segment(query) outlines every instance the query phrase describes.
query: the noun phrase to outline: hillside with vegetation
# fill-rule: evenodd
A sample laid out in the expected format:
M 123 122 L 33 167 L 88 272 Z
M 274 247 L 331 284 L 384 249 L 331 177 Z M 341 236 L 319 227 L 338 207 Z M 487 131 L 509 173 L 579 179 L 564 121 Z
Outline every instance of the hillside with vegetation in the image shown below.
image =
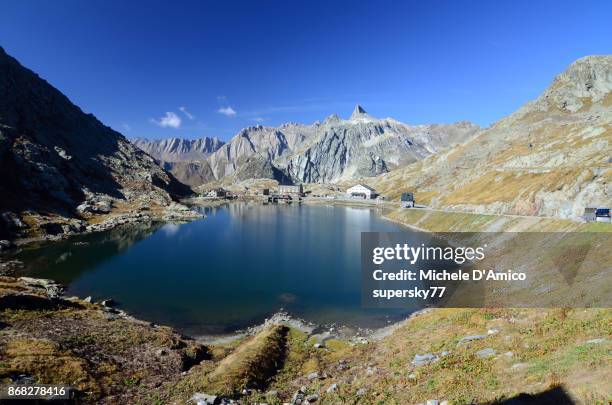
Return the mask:
M 3 326 L 0 332 L 0 382 L 23 380 L 72 385 L 83 403 L 183 404 L 191 401 L 201 404 L 250 403 L 393 404 L 419 404 L 433 399 L 450 404 L 490 404 L 514 398 L 519 404 L 548 403 L 606 404 L 611 400 L 612 384 L 609 367 L 612 351 L 610 309 L 438 309 L 424 311 L 397 325 L 369 336 L 340 339 L 328 333 L 306 330 L 280 315 L 242 337 L 228 342 L 198 342 L 180 335 L 169 328 L 137 320 L 108 303 L 96 303 L 57 295 L 57 286 L 51 282 L 0 277 L 0 318 Z
M 190 189 L 164 170 L 148 155 L 136 147 L 122 135 L 103 124 L 91 114 L 85 113 L 58 90 L 6 53 L 0 48 L 0 169 L 4 174 L 0 180 L 0 239 L 40 237 L 60 237 L 99 229 L 99 223 L 109 220 L 101 229 L 124 223 L 152 217 L 162 218 L 166 216 L 194 217 L 176 202 L 191 193 Z
M 587 206 L 610 206 L 612 201 L 610 194 L 610 183 L 612 179 L 612 56 L 589 56 L 576 61 L 560 74 L 540 97 L 460 145 L 397 170 L 364 181 L 389 197 L 396 198 L 404 191 L 414 191 L 417 202 L 436 208 L 494 214 L 498 213 L 573 218 L 580 217 Z

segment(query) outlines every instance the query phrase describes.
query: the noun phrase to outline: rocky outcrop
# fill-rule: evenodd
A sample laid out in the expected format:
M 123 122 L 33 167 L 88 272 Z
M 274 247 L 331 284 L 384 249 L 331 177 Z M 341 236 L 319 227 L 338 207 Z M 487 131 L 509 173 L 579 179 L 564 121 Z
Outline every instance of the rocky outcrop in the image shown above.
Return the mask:
M 0 178 L 0 236 L 13 235 L 26 232 L 42 216 L 62 219 L 78 219 L 82 214 L 94 215 L 112 210 L 117 203 L 125 205 L 167 206 L 176 198 L 189 194 L 189 189 L 156 164 L 152 158 L 134 146 L 119 133 L 104 125 L 91 114 L 86 114 L 59 91 L 0 49 L 0 170 L 3 174 Z
M 358 105 L 349 120 L 329 120 L 328 124 L 320 126 L 316 140 L 288 160 L 286 170 L 290 178 L 297 182 L 317 183 L 334 182 L 378 175 L 422 159 L 447 147 L 464 141 L 478 132 L 479 127 L 471 123 L 461 122 L 449 125 L 431 125 L 409 126 L 392 119 L 379 120 L 372 117 Z
M 579 219 L 587 206 L 611 206 L 612 202 L 610 185 L 612 180 L 610 141 L 612 137 L 612 56 L 590 56 L 578 60 L 569 66 L 566 71 L 558 75 L 542 95 L 465 143 L 438 155 L 431 156 L 422 161 L 371 180 L 370 184 L 379 191 L 394 197 L 405 191 L 414 191 L 418 202 L 434 207 L 476 212 L 547 216 Z
M 313 183 L 334 182 L 366 176 L 374 176 L 416 161 L 470 138 L 479 131 L 479 127 L 466 121 L 448 125 L 428 125 L 410 126 L 389 118 L 377 119 L 368 114 L 363 107 L 357 105 L 349 120 L 344 120 L 334 114 L 324 120 L 310 125 L 288 123 L 279 127 L 253 126 L 244 129 L 216 151 L 196 162 L 191 153 L 175 154 L 171 157 L 192 164 L 188 171 L 180 165 L 165 166 L 182 181 L 193 186 L 210 181 L 222 180 L 228 182 L 258 177 L 275 179 L 281 182 L 300 182 Z M 168 140 L 166 144 L 173 144 L 172 140 Z
M 314 128 L 309 126 L 296 124 L 285 124 L 279 128 L 265 127 L 260 125 L 245 128 L 216 152 L 207 159 L 214 175 L 214 179 L 219 180 L 233 175 L 245 164 L 252 165 L 253 158 L 259 161 L 265 160 L 276 168 L 296 149 L 314 134 Z

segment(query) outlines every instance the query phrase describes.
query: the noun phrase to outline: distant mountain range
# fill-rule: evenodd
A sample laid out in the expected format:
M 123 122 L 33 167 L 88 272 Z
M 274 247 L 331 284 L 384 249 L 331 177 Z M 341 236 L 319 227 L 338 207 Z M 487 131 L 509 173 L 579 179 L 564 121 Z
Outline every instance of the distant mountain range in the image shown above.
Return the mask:
M 222 146 L 225 143 L 217 138 L 204 137 L 204 138 L 190 140 L 178 138 L 168 138 L 154 141 L 144 138 L 136 138 L 131 140 L 134 144 L 147 153 L 160 161 L 171 162 L 176 162 L 194 160 L 204 160 Z
M 193 186 L 212 181 L 232 182 L 252 178 L 272 178 L 283 182 L 306 183 L 327 183 L 377 175 L 419 160 L 473 137 L 481 128 L 466 121 L 448 125 L 424 125 L 410 126 L 390 118 L 377 119 L 369 115 L 361 106 L 357 105 L 349 119 L 344 120 L 333 114 L 323 121 L 308 125 L 289 123 L 279 127 L 255 126 L 245 128 L 225 144 L 215 138 L 204 138 L 193 141 L 178 139 L 151 140 L 140 138 L 133 141 L 137 146 L 157 159 L 180 180 Z

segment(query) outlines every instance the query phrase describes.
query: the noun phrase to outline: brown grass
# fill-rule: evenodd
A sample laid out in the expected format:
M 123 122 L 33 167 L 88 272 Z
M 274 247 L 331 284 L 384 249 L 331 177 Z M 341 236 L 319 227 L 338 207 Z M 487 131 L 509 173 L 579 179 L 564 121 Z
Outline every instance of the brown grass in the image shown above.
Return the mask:
M 209 392 L 224 395 L 235 396 L 243 389 L 263 386 L 277 371 L 281 367 L 285 357 L 285 347 L 288 328 L 283 326 L 274 326 L 267 329 L 241 345 L 235 351 L 219 362 L 215 369 L 205 377 L 205 385 Z

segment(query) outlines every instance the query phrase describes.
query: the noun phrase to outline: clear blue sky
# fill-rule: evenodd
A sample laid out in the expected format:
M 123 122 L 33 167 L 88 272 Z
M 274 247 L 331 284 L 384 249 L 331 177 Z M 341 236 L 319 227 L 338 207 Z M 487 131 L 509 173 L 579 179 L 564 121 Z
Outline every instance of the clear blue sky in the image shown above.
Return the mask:
M 0 21 L 0 45 L 23 64 L 37 72 L 84 109 L 127 136 L 168 137 L 217 136 L 226 140 L 245 126 L 256 124 L 277 125 L 287 121 L 310 123 L 333 113 L 348 117 L 355 103 L 361 103 L 373 116 L 395 118 L 411 124 L 468 120 L 487 126 L 537 96 L 572 61 L 585 55 L 612 53 L 612 1 L 289 1 L 128 1 L 11 1 L 2 2 Z

